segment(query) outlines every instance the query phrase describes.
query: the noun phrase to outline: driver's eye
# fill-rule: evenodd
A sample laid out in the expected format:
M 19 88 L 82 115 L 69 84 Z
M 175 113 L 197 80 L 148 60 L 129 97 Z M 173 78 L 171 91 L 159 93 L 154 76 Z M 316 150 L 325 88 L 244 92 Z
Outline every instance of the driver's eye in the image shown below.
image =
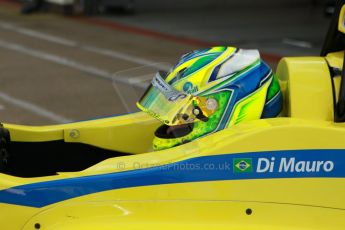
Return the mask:
M 168 77 L 168 72 L 163 70 L 159 70 L 158 72 L 161 78 L 166 79 L 167 75 Z
M 182 74 L 187 70 L 187 67 L 184 68 L 179 71 L 179 74 L 183 75 Z
M 187 67 L 186 67 L 182 69 L 177 73 L 176 77 L 179 79 L 181 76 L 182 78 L 184 73 L 187 69 Z

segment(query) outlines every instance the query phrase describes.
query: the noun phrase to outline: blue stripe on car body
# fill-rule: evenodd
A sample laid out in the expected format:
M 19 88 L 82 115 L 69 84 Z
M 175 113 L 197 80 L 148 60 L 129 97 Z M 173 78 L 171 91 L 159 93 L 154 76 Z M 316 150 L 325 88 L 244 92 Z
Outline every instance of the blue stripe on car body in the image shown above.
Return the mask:
M 225 180 L 243 180 L 260 179 L 283 178 L 345 178 L 345 150 L 290 150 L 284 151 L 256 152 L 206 156 L 198 157 L 170 164 L 150 168 L 105 174 L 49 181 L 30 184 L 14 187 L 0 191 L 0 202 L 8 204 L 19 205 L 39 208 L 69 199 L 99 192 L 125 188 L 144 186 L 196 182 L 201 182 Z M 327 171 L 332 165 L 332 171 L 297 172 L 296 170 L 283 172 L 273 171 L 257 172 L 260 163 L 265 162 L 272 161 L 274 158 L 276 163 L 285 159 L 294 159 L 295 162 L 308 161 L 317 161 L 328 162 Z M 250 159 L 252 164 L 253 172 L 236 173 L 234 169 L 235 166 L 233 162 L 239 159 Z M 214 165 L 213 169 L 205 166 Z

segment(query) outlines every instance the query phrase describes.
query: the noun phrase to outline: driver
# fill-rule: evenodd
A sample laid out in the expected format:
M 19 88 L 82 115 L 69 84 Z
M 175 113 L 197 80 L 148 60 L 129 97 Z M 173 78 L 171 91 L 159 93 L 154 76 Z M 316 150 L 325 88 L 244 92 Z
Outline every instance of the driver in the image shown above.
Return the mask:
M 156 130 L 153 145 L 153 150 L 162 150 L 183 144 L 204 136 L 224 129 L 231 125 L 235 125 L 241 122 L 257 119 L 274 117 L 278 115 L 282 108 L 282 97 L 279 84 L 271 69 L 261 58 L 258 50 L 247 50 L 230 47 L 213 47 L 208 49 L 197 50 L 183 55 L 177 64 L 167 73 L 161 71 L 156 74 L 151 84 L 137 104 L 139 108 L 162 122 L 162 126 Z

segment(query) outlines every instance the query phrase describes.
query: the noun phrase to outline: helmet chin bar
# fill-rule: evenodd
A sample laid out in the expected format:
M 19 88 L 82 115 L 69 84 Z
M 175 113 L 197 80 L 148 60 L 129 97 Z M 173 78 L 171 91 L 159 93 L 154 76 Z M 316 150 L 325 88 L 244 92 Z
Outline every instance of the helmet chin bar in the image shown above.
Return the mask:
M 164 139 L 179 138 L 184 137 L 193 131 L 194 125 L 193 123 L 189 124 L 185 124 L 183 125 L 173 126 L 163 125 L 158 128 L 155 132 L 155 136 Z

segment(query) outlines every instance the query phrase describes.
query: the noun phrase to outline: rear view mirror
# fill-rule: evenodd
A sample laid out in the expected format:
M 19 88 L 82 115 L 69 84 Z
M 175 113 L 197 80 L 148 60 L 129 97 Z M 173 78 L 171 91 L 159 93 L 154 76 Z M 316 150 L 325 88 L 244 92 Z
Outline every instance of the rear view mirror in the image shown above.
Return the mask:
M 344 34 L 345 34 L 345 5 L 343 5 L 340 12 L 339 16 L 338 27 L 338 31 Z

